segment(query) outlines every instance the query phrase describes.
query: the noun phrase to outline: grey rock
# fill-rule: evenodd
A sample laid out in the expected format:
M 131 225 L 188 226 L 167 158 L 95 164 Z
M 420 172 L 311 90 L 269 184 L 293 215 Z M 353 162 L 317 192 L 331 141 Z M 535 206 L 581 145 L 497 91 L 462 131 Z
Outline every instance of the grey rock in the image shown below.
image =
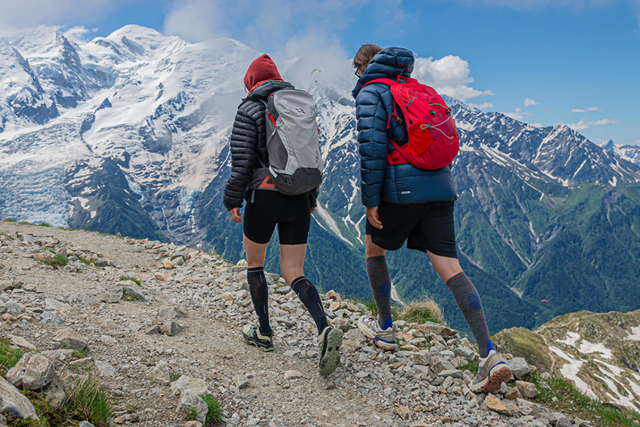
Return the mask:
M 186 389 L 181 395 L 178 406 L 177 410 L 181 411 L 186 409 L 195 410 L 196 414 L 196 420 L 202 423 L 205 422 L 208 411 L 208 407 L 205 401 L 193 391 Z
M 438 372 L 438 376 L 445 377 L 451 377 L 455 379 L 463 379 L 463 371 L 455 369 L 451 370 L 445 370 Z
M 116 303 L 120 301 L 123 297 L 123 288 L 119 286 L 118 287 L 114 287 L 107 290 L 100 296 L 100 301 L 110 303 Z
M 530 373 L 530 370 L 528 364 L 524 358 L 520 357 L 516 357 L 506 361 L 507 366 L 510 368 L 512 373 L 515 378 L 519 380 L 523 378 Z
M 115 368 L 107 362 L 95 360 L 94 362 L 99 375 L 103 377 L 113 377 L 117 374 L 116 368 Z
M 451 376 L 447 376 L 444 380 L 442 384 L 441 384 L 444 389 L 449 390 L 453 384 L 453 379 Z
M 159 361 L 149 374 L 149 377 L 163 384 L 168 384 L 171 378 L 170 375 L 170 371 L 168 365 L 165 361 Z
M 94 425 L 87 421 L 81 421 L 78 427 L 95 427 Z
M 53 338 L 53 340 L 61 344 L 61 346 L 67 348 L 76 350 L 81 352 L 89 348 L 85 340 L 76 333 L 67 327 L 66 329 L 60 330 Z
M 143 302 L 147 301 L 146 297 L 136 289 L 132 287 L 126 286 L 124 288 L 124 297 L 128 299 L 138 300 Z
M 169 324 L 165 324 L 164 327 L 164 332 L 169 336 L 174 336 L 181 332 L 184 328 L 176 322 L 172 320 Z
M 67 250 L 66 246 L 64 246 L 59 248 L 56 251 L 56 256 L 59 256 L 65 258 L 63 259 L 68 259 L 67 256 Z
M 57 325 L 61 325 L 65 323 L 65 321 L 59 317 L 54 313 L 50 311 L 45 311 L 40 315 L 40 319 L 42 323 L 47 324 Z
M 22 388 L 26 390 L 37 390 L 43 388 L 51 382 L 55 374 L 55 366 L 50 360 L 40 354 L 31 354 L 24 366 L 24 369 L 22 379 Z M 27 356 L 26 353 L 23 357 Z
M 183 257 L 182 256 L 178 256 L 178 257 L 172 259 L 172 262 L 175 264 L 173 265 L 179 266 L 184 265 L 185 261 Z
M 60 376 L 56 373 L 53 377 L 51 381 L 43 391 L 45 398 L 50 404 L 54 411 L 60 410 L 63 406 L 66 400 L 66 394 L 64 388 L 64 384 Z
M 418 352 L 413 354 L 413 362 L 419 365 L 429 365 L 431 362 L 431 355 L 428 350 L 422 350 Z
M 565 417 L 562 417 L 558 419 L 555 425 L 557 427 L 572 427 L 572 423 L 569 419 Z
M 32 403 L 24 396 L 15 387 L 2 377 L 0 377 L 0 413 L 12 416 L 18 418 L 26 418 L 31 417 L 34 419 L 39 420 Z
M 189 376 L 183 375 L 171 385 L 171 392 L 175 395 L 182 393 L 186 390 L 190 390 L 199 395 L 203 395 L 207 393 L 207 387 L 205 381 L 201 379 L 194 378 Z
M 74 350 L 70 349 L 58 349 L 56 350 L 51 350 L 43 351 L 41 354 L 51 360 L 59 360 L 64 361 L 69 359 L 73 356 Z
M 464 358 L 467 360 L 473 360 L 477 357 L 477 353 L 474 351 L 470 349 L 465 346 L 460 346 L 454 349 L 455 356 L 459 356 Z
M 249 386 L 250 382 L 248 378 L 244 375 L 243 374 L 239 374 L 234 377 L 234 381 L 238 389 L 243 389 Z
M 47 298 L 45 300 L 45 310 L 50 311 L 64 311 L 72 309 L 70 305 L 59 301 L 55 299 Z
M 438 374 L 443 371 L 451 371 L 456 370 L 453 364 L 445 360 L 441 360 L 434 363 L 432 363 L 431 367 L 433 371 L 437 374 Z
M 172 320 L 174 319 L 187 317 L 187 313 L 183 310 L 179 308 L 175 307 L 168 307 L 160 310 L 159 315 L 162 318 L 168 320 Z

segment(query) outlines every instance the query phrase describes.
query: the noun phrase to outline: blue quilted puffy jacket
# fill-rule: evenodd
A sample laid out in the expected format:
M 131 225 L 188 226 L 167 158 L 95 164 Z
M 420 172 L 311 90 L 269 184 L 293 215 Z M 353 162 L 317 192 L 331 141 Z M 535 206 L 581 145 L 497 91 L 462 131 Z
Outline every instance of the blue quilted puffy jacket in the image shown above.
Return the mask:
M 387 154 L 395 148 L 388 142 L 390 138 L 401 146 L 408 141 L 406 126 L 398 123 L 392 118 L 387 129 L 388 120 L 394 111 L 393 99 L 389 86 L 376 83 L 363 87 L 366 83 L 379 78 L 386 78 L 397 80 L 398 76 L 409 77 L 414 68 L 414 55 L 404 48 L 391 47 L 377 53 L 365 70 L 352 93 L 356 101 L 356 112 L 359 148 L 361 162 L 362 202 L 367 207 L 379 206 L 382 201 L 397 204 L 411 204 L 447 201 L 455 201 L 457 197 L 455 188 L 449 167 L 433 171 L 427 171 L 419 169 L 410 164 L 388 165 Z M 398 114 L 402 117 L 401 110 L 397 108 Z

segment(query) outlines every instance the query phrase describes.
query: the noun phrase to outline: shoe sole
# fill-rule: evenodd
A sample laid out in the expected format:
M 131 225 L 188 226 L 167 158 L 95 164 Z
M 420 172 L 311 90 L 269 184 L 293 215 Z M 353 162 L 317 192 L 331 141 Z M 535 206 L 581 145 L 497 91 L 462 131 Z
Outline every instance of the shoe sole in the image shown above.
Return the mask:
M 326 341 L 326 352 L 319 362 L 319 372 L 321 376 L 327 376 L 334 372 L 340 363 L 340 350 L 343 340 L 343 332 L 339 329 L 333 328 L 328 334 Z
M 376 337 L 371 335 L 369 329 L 358 321 L 358 327 L 361 332 L 365 335 L 365 337 L 373 341 L 376 346 L 386 351 L 395 351 L 397 348 L 397 344 L 390 344 L 383 341 Z
M 499 368 L 491 370 L 489 377 L 475 387 L 469 388 L 475 393 L 490 393 L 498 391 L 501 389 L 501 383 L 505 383 L 508 382 L 512 375 L 511 371 L 507 365 L 501 363 Z
M 275 349 L 274 348 L 273 346 L 269 347 L 266 347 L 262 344 L 257 342 L 253 339 L 248 337 L 243 334 L 244 341 L 248 344 L 253 345 L 263 352 L 271 352 Z

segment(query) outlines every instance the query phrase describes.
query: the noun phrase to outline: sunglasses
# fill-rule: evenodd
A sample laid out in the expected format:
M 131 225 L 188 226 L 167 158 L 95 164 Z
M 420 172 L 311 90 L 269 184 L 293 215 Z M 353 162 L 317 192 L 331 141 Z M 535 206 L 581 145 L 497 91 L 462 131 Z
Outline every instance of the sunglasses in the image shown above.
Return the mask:
M 361 74 L 359 70 L 356 70 L 354 74 L 359 78 L 361 77 Z

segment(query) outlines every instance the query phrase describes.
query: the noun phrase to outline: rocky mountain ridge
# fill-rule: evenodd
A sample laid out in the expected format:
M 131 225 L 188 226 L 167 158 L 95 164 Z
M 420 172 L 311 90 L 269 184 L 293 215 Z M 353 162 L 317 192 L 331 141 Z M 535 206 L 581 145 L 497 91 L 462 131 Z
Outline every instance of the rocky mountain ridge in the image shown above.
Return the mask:
M 193 411 L 198 422 L 204 420 L 208 409 L 199 396 L 212 396 L 219 401 L 221 418 L 225 425 L 316 426 L 371 426 L 386 425 L 419 427 L 448 424 L 459 426 L 590 426 L 589 422 L 565 416 L 523 397 L 534 398 L 539 392 L 526 379 L 530 369 L 524 359 L 508 360 L 518 382 L 495 395 L 474 395 L 466 386 L 474 377 L 468 367 L 478 356 L 472 345 L 453 330 L 438 324 L 413 324 L 398 322 L 401 351 L 387 354 L 366 341 L 354 324 L 365 307 L 331 292 L 321 297 L 331 322 L 345 331 L 342 364 L 332 376 L 322 379 L 317 373 L 316 329 L 303 306 L 278 275 L 269 274 L 271 324 L 275 332 L 276 352 L 265 354 L 241 342 L 240 326 L 255 319 L 247 288 L 245 267 L 229 263 L 216 255 L 183 246 L 75 231 L 4 222 L 0 222 L 1 334 L 26 354 L 0 381 L 1 412 L 20 396 L 14 387 L 30 388 L 33 381 L 47 386 L 54 377 L 62 382 L 55 399 L 65 402 L 65 385 L 90 372 L 104 384 L 115 404 L 111 421 L 114 425 L 165 426 L 197 426 L 196 421 L 186 422 L 184 408 Z M 21 413 L 27 415 L 34 409 L 23 399 Z M 19 416 L 12 408 L 10 420 Z

